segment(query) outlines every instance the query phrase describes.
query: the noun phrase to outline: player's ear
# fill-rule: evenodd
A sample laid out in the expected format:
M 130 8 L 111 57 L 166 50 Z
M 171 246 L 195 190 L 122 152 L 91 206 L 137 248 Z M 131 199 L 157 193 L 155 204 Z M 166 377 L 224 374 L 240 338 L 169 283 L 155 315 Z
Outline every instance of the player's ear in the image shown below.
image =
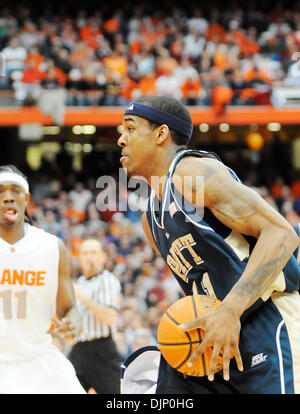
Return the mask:
M 25 196 L 26 203 L 26 207 L 27 207 L 30 201 L 31 197 L 30 193 L 26 193 Z
M 156 129 L 156 135 L 157 133 L 156 140 L 157 144 L 161 144 L 164 143 L 169 136 L 170 131 L 168 126 L 165 124 L 161 125 Z

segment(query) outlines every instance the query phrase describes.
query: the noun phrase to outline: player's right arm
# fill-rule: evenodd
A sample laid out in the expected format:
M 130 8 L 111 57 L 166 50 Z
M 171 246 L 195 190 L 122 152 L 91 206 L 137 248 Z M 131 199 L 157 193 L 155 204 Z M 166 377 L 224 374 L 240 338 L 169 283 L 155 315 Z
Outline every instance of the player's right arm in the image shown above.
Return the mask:
M 299 243 L 299 239 L 293 229 L 287 221 L 253 190 L 235 180 L 224 165 L 217 161 L 209 159 L 185 159 L 176 170 L 175 182 L 187 175 L 196 178 L 196 174 L 203 176 L 204 180 L 192 187 L 189 196 L 192 204 L 198 191 L 203 191 L 204 197 L 204 207 L 208 208 L 218 220 L 228 227 L 240 233 L 255 237 L 257 241 L 248 261 L 243 273 L 222 302 L 218 309 L 184 326 L 185 331 L 201 327 L 205 332 L 205 339 L 192 355 L 190 363 L 194 362 L 208 346 L 213 346 L 213 351 L 210 366 L 209 379 L 213 379 L 216 364 L 220 349 L 223 349 L 223 373 L 225 379 L 229 379 L 229 352 L 231 348 L 239 368 L 242 369 L 242 361 L 238 346 L 238 337 L 241 325 L 240 320 L 241 315 L 259 299 L 269 291 Z
M 160 253 L 154 241 L 148 221 L 146 214 L 146 212 L 143 212 L 141 219 L 141 223 L 146 237 L 149 243 L 155 251 L 159 254 L 161 254 Z

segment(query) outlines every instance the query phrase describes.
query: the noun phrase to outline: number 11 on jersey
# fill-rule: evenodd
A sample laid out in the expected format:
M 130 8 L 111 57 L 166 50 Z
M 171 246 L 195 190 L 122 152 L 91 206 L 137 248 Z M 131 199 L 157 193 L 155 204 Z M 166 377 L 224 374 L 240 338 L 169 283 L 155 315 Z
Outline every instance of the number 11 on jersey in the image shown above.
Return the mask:
M 2 311 L 0 314 L 4 316 L 4 319 L 11 319 L 14 317 L 18 319 L 26 319 L 26 312 L 27 294 L 26 290 L 15 292 L 13 294 L 12 290 L 6 290 L 1 292 L 0 293 L 0 299 L 2 299 Z M 16 309 L 16 315 L 12 310 Z M 16 308 L 15 308 L 14 304 L 16 303 Z

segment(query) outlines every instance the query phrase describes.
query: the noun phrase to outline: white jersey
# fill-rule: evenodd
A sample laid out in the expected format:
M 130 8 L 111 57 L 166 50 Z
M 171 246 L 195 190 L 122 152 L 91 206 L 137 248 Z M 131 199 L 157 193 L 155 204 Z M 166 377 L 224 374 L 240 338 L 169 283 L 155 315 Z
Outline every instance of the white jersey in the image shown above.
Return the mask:
M 47 351 L 52 342 L 51 336 L 48 332 L 51 326 L 51 318 L 56 314 L 56 300 L 58 284 L 59 248 L 57 237 L 26 223 L 24 237 L 12 246 L 0 237 L 0 361 L 20 361 L 35 357 Z

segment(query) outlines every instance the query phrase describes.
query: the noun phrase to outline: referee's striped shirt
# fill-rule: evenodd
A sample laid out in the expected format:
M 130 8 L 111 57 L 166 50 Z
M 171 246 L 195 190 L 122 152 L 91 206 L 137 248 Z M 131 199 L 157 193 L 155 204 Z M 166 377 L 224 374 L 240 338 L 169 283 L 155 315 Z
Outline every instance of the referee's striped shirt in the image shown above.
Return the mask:
M 120 303 L 121 285 L 118 279 L 110 272 L 104 269 L 101 273 L 91 278 L 87 278 L 83 275 L 76 280 L 79 287 L 88 297 L 104 306 L 111 307 L 117 310 L 120 310 Z M 77 300 L 77 306 L 82 318 L 82 325 L 83 329 L 79 339 L 81 341 L 88 341 L 96 339 L 109 337 L 112 333 L 116 331 L 116 327 L 110 327 L 101 321 L 93 315 L 92 311 L 87 308 L 80 300 Z

